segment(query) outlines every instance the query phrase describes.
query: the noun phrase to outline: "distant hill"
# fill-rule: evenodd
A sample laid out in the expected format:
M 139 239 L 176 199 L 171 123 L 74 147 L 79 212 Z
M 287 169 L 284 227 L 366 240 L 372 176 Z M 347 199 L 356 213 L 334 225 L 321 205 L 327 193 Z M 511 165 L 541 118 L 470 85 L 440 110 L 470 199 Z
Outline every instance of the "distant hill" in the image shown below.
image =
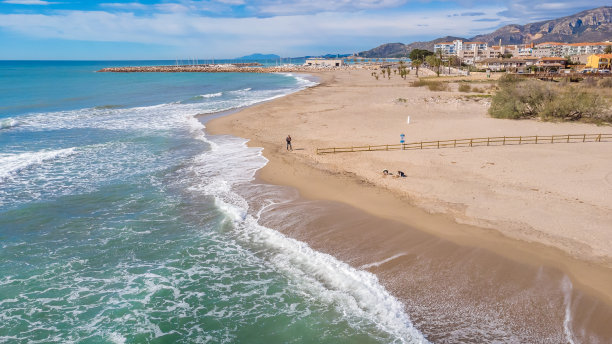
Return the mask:
M 501 38 L 502 44 L 514 44 L 537 43 L 549 41 L 568 42 L 568 43 L 604 41 L 612 39 L 612 6 L 604 6 L 557 19 L 522 25 L 507 25 L 491 33 L 480 35 L 467 39 L 471 41 L 484 41 L 491 45 L 498 44 Z M 359 56 L 376 58 L 405 56 L 414 49 L 422 49 L 433 50 L 435 44 L 444 41 L 452 41 L 458 39 L 466 40 L 464 38 L 448 36 L 427 42 L 416 42 L 408 44 L 398 43 L 387 43 L 373 49 L 359 53 Z
M 280 56 L 273 54 L 264 54 L 257 53 L 237 58 L 235 59 L 238 60 L 271 60 L 278 59 L 281 57 Z
M 538 43 L 552 41 L 573 43 L 584 42 L 592 42 L 603 41 L 612 39 L 612 6 L 607 6 L 581 12 L 577 14 L 557 19 L 522 25 L 507 25 L 489 34 L 481 35 L 472 38 L 472 40 L 484 41 L 490 44 L 498 44 L 501 38 L 503 44 L 511 44 Z

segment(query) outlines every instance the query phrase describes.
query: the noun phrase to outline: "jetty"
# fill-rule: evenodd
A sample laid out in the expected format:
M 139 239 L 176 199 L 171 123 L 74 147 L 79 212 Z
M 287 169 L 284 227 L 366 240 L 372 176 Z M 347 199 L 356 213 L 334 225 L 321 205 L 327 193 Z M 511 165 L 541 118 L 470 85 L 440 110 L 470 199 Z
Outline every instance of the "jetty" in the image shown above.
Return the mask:
M 292 65 L 270 66 L 264 66 L 258 63 L 238 63 L 234 64 L 213 64 L 191 65 L 146 66 L 135 66 L 115 67 L 103 68 L 97 72 L 128 73 L 178 73 L 182 72 L 195 73 L 278 73 L 307 72 L 333 70 L 368 69 L 378 69 L 378 66 L 358 65 L 328 66 Z

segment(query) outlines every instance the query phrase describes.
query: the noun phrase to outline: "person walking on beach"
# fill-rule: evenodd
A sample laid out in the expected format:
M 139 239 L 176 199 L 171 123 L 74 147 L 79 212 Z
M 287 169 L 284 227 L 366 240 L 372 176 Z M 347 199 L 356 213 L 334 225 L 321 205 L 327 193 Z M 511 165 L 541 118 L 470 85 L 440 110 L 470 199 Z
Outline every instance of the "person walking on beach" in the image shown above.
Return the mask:
M 292 145 L 291 143 L 292 139 L 290 135 L 289 134 L 286 138 L 287 148 L 287 150 L 291 150 L 292 152 L 293 148 L 292 150 Z

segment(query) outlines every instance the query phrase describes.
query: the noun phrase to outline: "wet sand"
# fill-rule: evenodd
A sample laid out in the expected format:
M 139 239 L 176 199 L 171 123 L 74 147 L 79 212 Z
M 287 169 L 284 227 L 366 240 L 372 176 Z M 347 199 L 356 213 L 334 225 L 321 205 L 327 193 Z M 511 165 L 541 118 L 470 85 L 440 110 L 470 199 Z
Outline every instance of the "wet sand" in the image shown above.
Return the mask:
M 612 342 L 612 330 L 608 325 L 612 315 L 612 307 L 579 287 L 574 286 L 568 276 L 559 269 L 537 260 L 528 259 L 524 262 L 518 262 L 485 248 L 459 244 L 416 229 L 403 223 L 374 216 L 346 204 L 332 201 L 312 200 L 298 196 L 297 190 L 291 187 L 271 186 L 258 179 L 250 186 L 238 191 L 249 201 L 250 211 L 257 213 L 265 206 L 260 217 L 260 224 L 278 230 L 291 237 L 307 243 L 316 250 L 332 255 L 356 268 L 367 270 L 377 275 L 385 288 L 404 303 L 414 325 L 431 341 L 437 343 L 527 342 L 550 343 L 578 342 L 585 343 Z M 281 201 L 271 206 L 266 202 L 272 199 Z
M 582 342 L 594 342 L 595 337 L 606 342 L 612 341 L 612 335 L 608 325 L 612 316 L 612 274 L 607 259 L 585 260 L 550 243 L 546 235 L 542 235 L 542 240 L 518 240 L 507 232 L 503 221 L 492 222 L 497 230 L 459 223 L 453 213 L 431 214 L 431 209 L 414 207 L 421 204 L 415 194 L 394 192 L 347 168 L 339 169 L 336 161 L 313 159 L 312 147 L 323 142 L 311 139 L 303 145 L 295 142 L 296 152 L 289 154 L 269 136 L 272 130 L 283 139 L 287 126 L 274 127 L 276 122 L 288 117 L 306 122 L 312 119 L 299 107 L 293 112 L 286 112 L 289 107 L 318 92 L 311 89 L 207 123 L 208 130 L 215 134 L 229 133 L 251 139 L 250 146 L 264 147 L 264 155 L 271 161 L 259 174 L 260 179 L 274 184 L 294 186 L 305 198 L 267 211 L 262 221 L 268 225 L 351 264 L 372 271 L 393 294 L 402 300 L 418 328 L 436 342 L 528 341 L 563 342 L 574 336 Z M 328 88 L 333 88 L 335 75 L 322 75 Z M 252 131 L 253 126 L 269 128 L 260 132 Z M 262 114 L 258 123 L 245 123 Z M 356 159 L 378 159 L 361 156 Z M 341 160 L 349 166 L 348 160 Z

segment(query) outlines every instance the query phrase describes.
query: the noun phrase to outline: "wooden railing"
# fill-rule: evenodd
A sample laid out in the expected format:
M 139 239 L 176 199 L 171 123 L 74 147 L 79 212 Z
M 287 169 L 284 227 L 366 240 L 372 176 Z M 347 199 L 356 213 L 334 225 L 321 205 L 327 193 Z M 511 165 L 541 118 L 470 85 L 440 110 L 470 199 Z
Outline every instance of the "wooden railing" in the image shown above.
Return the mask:
M 569 135 L 531 136 L 509 136 L 444 140 L 415 142 L 386 145 L 376 145 L 343 147 L 317 148 L 317 154 L 341 153 L 351 152 L 404 150 L 427 149 L 454 148 L 460 147 L 491 146 L 533 144 L 559 143 L 598 142 L 612 141 L 612 134 L 567 134 Z

